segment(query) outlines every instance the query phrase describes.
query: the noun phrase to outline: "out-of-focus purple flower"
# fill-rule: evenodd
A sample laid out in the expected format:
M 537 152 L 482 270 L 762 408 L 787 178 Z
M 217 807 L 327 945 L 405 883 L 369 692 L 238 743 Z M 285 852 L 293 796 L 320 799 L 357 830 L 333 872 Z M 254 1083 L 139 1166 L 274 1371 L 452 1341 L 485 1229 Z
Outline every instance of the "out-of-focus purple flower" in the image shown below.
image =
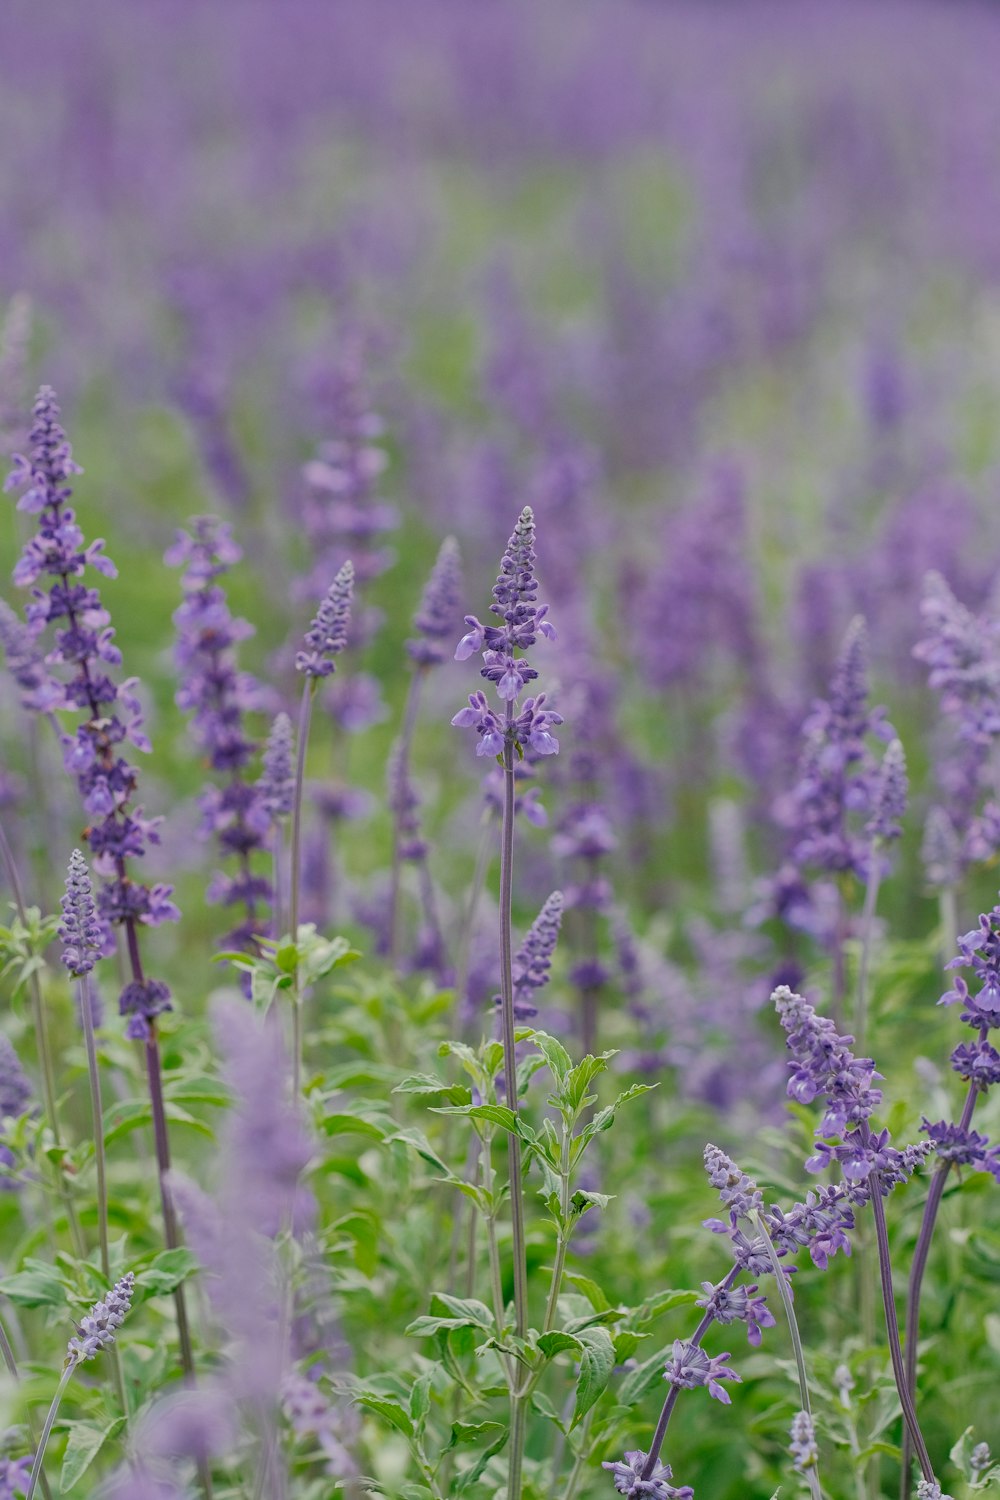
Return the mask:
M 960 737 L 988 743 L 1000 730 L 1000 638 L 997 621 L 984 616 L 976 616 L 956 599 L 946 581 L 940 574 L 932 572 L 927 576 L 921 610 L 926 635 L 914 648 L 914 655 L 929 667 L 929 685 L 940 694 L 942 712 L 955 718 Z
M 89 1313 L 78 1324 L 75 1336 L 69 1340 L 67 1358 L 74 1363 L 91 1359 L 114 1343 L 116 1333 L 130 1310 L 135 1278 L 131 1271 L 116 1282 L 105 1298 L 97 1302 Z
M 26 376 L 32 320 L 32 300 L 24 293 L 16 293 L 8 303 L 0 333 L 0 458 L 7 459 L 22 445 L 24 436 L 23 415 L 27 402 Z
M 962 859 L 961 844 L 948 812 L 942 807 L 935 805 L 929 809 L 925 822 L 921 853 L 927 883 L 933 889 L 946 889 L 957 884 L 962 874 Z
M 461 573 L 461 556 L 456 538 L 448 536 L 442 544 L 413 622 L 418 637 L 405 642 L 407 651 L 417 665 L 426 668 L 442 664 L 448 657 L 447 641 L 453 637 L 460 612 L 462 578 Z
M 880 767 L 875 788 L 873 813 L 866 828 L 870 836 L 885 841 L 895 840 L 901 836 L 901 822 L 906 810 L 908 790 L 908 782 L 905 756 L 901 742 L 896 738 L 888 745 Z
M 0 1500 L 16 1500 L 17 1495 L 23 1495 L 27 1489 L 33 1460 L 31 1454 L 20 1459 L 0 1458 Z
M 648 1478 L 642 1478 L 647 1454 L 639 1449 L 626 1452 L 622 1460 L 603 1462 L 601 1467 L 612 1472 L 616 1492 L 636 1500 L 693 1500 L 694 1492 L 690 1486 L 676 1487 L 669 1482 L 672 1478 L 672 1468 L 657 1460 Z
M 333 1478 L 347 1478 L 356 1472 L 357 1465 L 344 1441 L 346 1424 L 343 1415 L 327 1400 L 316 1381 L 299 1372 L 292 1372 L 284 1381 L 281 1393 L 282 1409 L 297 1438 L 316 1440 L 324 1456 L 326 1473 Z
M 197 1391 L 185 1390 L 159 1400 L 142 1419 L 136 1447 L 146 1459 L 176 1460 L 186 1458 L 202 1463 L 227 1453 L 235 1440 L 236 1428 L 232 1397 L 223 1387 L 200 1383 Z
M 262 689 L 252 676 L 238 669 L 236 647 L 254 631 L 246 621 L 232 617 L 220 579 L 243 554 L 231 536 L 231 528 L 213 517 L 194 518 L 191 532 L 181 530 L 165 558 L 169 566 L 181 566 L 184 601 L 173 616 L 177 631 L 175 659 L 181 681 L 175 702 L 190 716 L 193 737 L 224 784 L 208 786 L 200 799 L 204 831 L 217 837 L 222 854 L 239 862 L 236 876 L 217 874 L 210 884 L 211 897 L 229 907 L 243 905 L 247 914 L 226 937 L 227 944 L 252 949 L 253 939 L 266 925 L 259 909 L 273 898 L 269 879 L 253 870 L 252 857 L 264 848 L 271 819 L 257 785 L 246 779 L 246 769 L 259 746 L 247 733 L 245 715 L 263 707 Z
M 329 677 L 335 670 L 334 657 L 343 651 L 347 643 L 347 635 L 353 594 L 354 572 L 352 561 L 347 560 L 342 565 L 328 590 L 295 658 L 296 670 L 313 679 Z
M 261 805 L 273 822 L 291 816 L 294 794 L 294 741 L 293 728 L 289 716 L 282 711 L 274 719 L 263 754 L 263 770 L 257 784 L 257 790 Z
M 726 1380 L 741 1382 L 741 1378 L 737 1372 L 727 1368 L 731 1355 L 727 1352 L 711 1357 L 699 1346 L 675 1339 L 671 1358 L 667 1362 L 664 1377 L 670 1384 L 682 1389 L 694 1389 L 700 1386 L 707 1386 L 710 1395 L 724 1404 L 731 1404 L 731 1398 L 720 1382 Z
M 808 1412 L 799 1411 L 794 1417 L 791 1425 L 789 1451 L 796 1472 L 803 1473 L 817 1465 L 819 1456 L 812 1419 Z
M 381 683 L 370 673 L 361 671 L 337 675 L 329 679 L 323 691 L 321 701 L 323 706 L 345 733 L 358 734 L 378 723 L 383 722 L 390 716 L 390 710 L 382 696 Z
M 0 1118 L 17 1118 L 24 1114 L 32 1097 L 33 1091 L 12 1043 L 5 1034 L 0 1033 Z
M 73 978 L 79 978 L 91 971 L 104 945 L 104 930 L 98 919 L 90 875 L 82 853 L 74 849 L 69 862 L 65 892 L 61 900 L 63 915 L 58 934 L 64 945 L 62 961 Z
M 64 689 L 47 671 L 43 652 L 38 646 L 36 637 L 4 600 L 0 600 L 0 643 L 4 651 L 8 670 L 20 690 L 21 703 L 27 709 L 43 713 L 49 713 L 64 706 Z

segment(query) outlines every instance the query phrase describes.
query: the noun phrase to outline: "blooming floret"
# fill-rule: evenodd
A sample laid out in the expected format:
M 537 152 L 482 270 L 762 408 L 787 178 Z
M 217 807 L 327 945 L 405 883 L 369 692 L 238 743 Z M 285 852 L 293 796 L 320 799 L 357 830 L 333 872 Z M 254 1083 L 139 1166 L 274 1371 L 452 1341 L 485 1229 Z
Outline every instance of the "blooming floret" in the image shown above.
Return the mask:
M 623 1460 L 602 1463 L 602 1467 L 612 1472 L 616 1491 L 624 1496 L 639 1500 L 644 1496 L 648 1500 L 693 1500 L 694 1492 L 690 1485 L 677 1488 L 670 1484 L 672 1473 L 670 1466 L 656 1461 L 648 1477 L 642 1477 L 648 1454 L 638 1450 L 633 1450 L 626 1453 Z
M 62 961 L 72 976 L 78 978 L 92 971 L 97 957 L 104 945 L 104 931 L 98 919 L 89 871 L 80 850 L 74 850 L 69 862 L 65 893 L 61 900 L 63 918 L 59 928 L 59 935 L 64 945 Z
M 667 1362 L 664 1377 L 670 1384 L 682 1389 L 694 1389 L 700 1386 L 707 1386 L 711 1396 L 724 1404 L 731 1404 L 731 1398 L 719 1382 L 725 1380 L 741 1382 L 739 1374 L 727 1367 L 731 1355 L 727 1352 L 711 1357 L 700 1347 L 677 1339 L 674 1343 L 671 1359 Z
M 105 1298 L 98 1302 L 79 1324 L 75 1335 L 68 1343 L 67 1362 L 73 1364 L 95 1357 L 97 1353 L 113 1344 L 117 1330 L 123 1322 L 130 1308 L 134 1285 L 134 1274 L 129 1272 L 117 1282 Z
M 340 568 L 303 640 L 303 647 L 296 655 L 295 664 L 298 671 L 312 678 L 322 678 L 332 675 L 335 670 L 334 657 L 342 652 L 346 646 L 353 591 L 354 573 L 352 564 L 349 559 Z

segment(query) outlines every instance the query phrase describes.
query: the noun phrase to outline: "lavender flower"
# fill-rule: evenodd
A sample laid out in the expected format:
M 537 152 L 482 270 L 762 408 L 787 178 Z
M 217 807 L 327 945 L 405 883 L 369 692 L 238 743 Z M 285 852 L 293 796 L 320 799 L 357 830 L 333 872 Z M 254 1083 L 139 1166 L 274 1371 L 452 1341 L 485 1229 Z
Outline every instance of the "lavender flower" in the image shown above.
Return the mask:
M 718 1190 L 724 1204 L 729 1211 L 731 1227 L 735 1228 L 740 1218 L 749 1218 L 752 1213 L 762 1207 L 764 1197 L 755 1182 L 742 1172 L 732 1159 L 714 1145 L 708 1144 L 704 1149 L 704 1163 L 710 1184 Z M 709 1221 L 709 1225 L 714 1228 L 719 1221 Z
M 509 540 L 493 592 L 491 611 L 503 621 L 503 626 L 484 626 L 475 616 L 465 616 L 469 630 L 456 648 L 455 659 L 464 660 L 481 650 L 484 664 L 480 674 L 495 684 L 499 696 L 508 706 L 503 720 L 490 708 L 484 692 L 470 694 L 469 705 L 451 719 L 454 726 L 475 728 L 480 738 L 477 755 L 500 755 L 507 744 L 520 752 L 526 744 L 541 755 L 558 753 L 558 744 L 550 728 L 562 722 L 561 716 L 543 708 L 545 694 L 526 699 L 519 714 L 515 715 L 513 705 L 525 686 L 539 676 L 525 658 L 514 653 L 528 649 L 541 633 L 554 640 L 555 632 L 547 617 L 547 605 L 537 605 L 537 584 L 534 574 L 534 518 L 530 507 L 525 507 Z
M 18 1459 L 0 1458 L 0 1500 L 16 1500 L 17 1495 L 22 1495 L 26 1492 L 33 1458 L 29 1455 Z
M 77 979 L 92 971 L 96 960 L 104 945 L 104 931 L 98 919 L 89 871 L 82 853 L 74 849 L 69 862 L 65 894 L 61 899 L 63 918 L 58 933 L 65 946 L 62 955 L 62 961 L 72 976 Z
M 874 810 L 866 829 L 870 837 L 888 841 L 899 838 L 902 831 L 900 824 L 906 810 L 908 783 L 905 755 L 900 740 L 894 739 L 887 747 L 878 775 L 874 795 Z
M 5 1034 L 0 1033 L 0 1119 L 9 1118 L 15 1119 L 24 1114 L 34 1092 L 12 1044 Z
M 289 716 L 282 711 L 274 719 L 263 755 L 263 771 L 257 785 L 257 790 L 261 805 L 273 822 L 288 817 L 292 813 L 294 795 L 293 728 Z
M 935 1480 L 919 1479 L 916 1494 L 918 1500 L 953 1500 L 950 1496 L 943 1493 L 940 1484 Z
M 107 880 L 99 896 L 99 914 L 105 921 L 133 932 L 138 922 L 153 926 L 179 917 L 169 885 L 146 886 L 127 875 L 127 861 L 142 856 L 150 843 L 158 842 L 157 823 L 132 806 L 138 776 L 118 750 L 126 741 L 144 752 L 150 748 L 132 678 L 115 685 L 105 669 L 122 661 L 97 590 L 79 581 L 90 566 L 109 577 L 116 574 L 99 541 L 86 546 L 70 506 L 70 478 L 81 471 L 72 458 L 53 391 L 42 386 L 34 405 L 30 460 L 18 454 L 6 487 L 26 487 L 18 508 L 38 516 L 38 533 L 26 544 L 14 575 L 16 583 L 33 588 L 26 612 L 29 631 L 40 636 L 48 623 L 56 623 L 55 644 L 45 663 L 73 669 L 54 708 L 82 710 L 87 716 L 73 736 L 62 734 L 64 765 L 76 776 L 86 810 L 92 820 L 86 832 L 95 870 Z M 146 1038 L 156 1014 L 171 1007 L 168 987 L 136 972 L 118 1000 L 130 1037 Z M 42 577 L 51 579 L 47 592 L 36 584 Z
M 761 1344 L 763 1329 L 775 1326 L 775 1320 L 763 1296 L 757 1296 L 758 1284 L 729 1285 L 724 1281 L 714 1285 L 707 1281 L 702 1283 L 704 1296 L 698 1299 L 696 1304 L 706 1310 L 716 1322 L 724 1325 L 739 1321 L 747 1325 L 748 1342 L 756 1348 Z
M 346 645 L 353 593 L 354 571 L 352 562 L 348 559 L 340 568 L 303 640 L 303 647 L 296 655 L 295 662 L 296 670 L 313 679 L 326 678 L 335 672 L 334 657 L 342 652 Z
M 602 1463 L 602 1468 L 612 1472 L 616 1491 L 622 1495 L 638 1500 L 645 1496 L 647 1500 L 693 1500 L 694 1492 L 690 1485 L 677 1488 L 668 1482 L 673 1478 L 670 1466 L 656 1461 L 649 1478 L 643 1478 L 642 1473 L 647 1457 L 646 1453 L 639 1450 L 626 1451 L 623 1460 Z
M 707 1386 L 710 1396 L 727 1405 L 732 1403 L 729 1394 L 719 1382 L 726 1380 L 742 1382 L 738 1373 L 728 1368 L 728 1362 L 731 1356 L 728 1352 L 711 1357 L 699 1346 L 675 1339 L 671 1359 L 667 1362 L 664 1377 L 670 1384 L 681 1389 L 694 1389 L 700 1386 Z
M 982 616 L 976 616 L 957 600 L 943 577 L 933 572 L 927 576 L 921 610 L 926 635 L 914 648 L 914 655 L 929 666 L 929 685 L 940 693 L 942 712 L 955 719 L 959 737 L 987 745 L 1000 730 L 1000 641 L 997 622 Z
M 793 1460 L 795 1471 L 800 1474 L 817 1466 L 819 1456 L 811 1414 L 800 1410 L 795 1415 L 791 1424 L 789 1452 Z
M 555 891 L 548 897 L 512 961 L 513 1000 L 515 1020 L 524 1023 L 538 1014 L 533 996 L 548 983 L 552 957 L 559 937 L 564 905 L 563 892 Z M 498 1007 L 501 999 L 497 996 L 495 1002 Z
M 134 1285 L 134 1274 L 129 1272 L 117 1282 L 105 1298 L 95 1304 L 90 1313 L 82 1319 L 68 1345 L 67 1362 L 75 1364 L 93 1358 L 102 1350 L 109 1348 L 115 1342 L 115 1335 L 130 1309 Z
M 21 705 L 29 710 L 46 713 L 63 706 L 64 697 L 61 685 L 51 677 L 46 668 L 44 654 L 38 646 L 35 634 L 22 622 L 6 601 L 0 599 L 0 644 L 3 648 L 9 672 L 21 691 Z
M 231 616 L 224 588 L 218 581 L 243 554 L 232 538 L 230 526 L 211 517 L 194 518 L 191 533 L 181 530 L 165 558 L 168 565 L 183 567 L 184 601 L 173 616 L 178 634 L 174 653 L 181 683 L 175 702 L 190 715 L 193 737 L 225 784 L 208 786 L 200 798 L 204 832 L 216 835 L 223 855 L 239 861 L 236 876 L 215 874 L 209 888 L 210 897 L 228 907 L 244 905 L 246 916 L 227 937 L 228 944 L 251 950 L 256 936 L 266 928 L 259 907 L 272 901 L 271 882 L 253 869 L 253 857 L 264 849 L 271 818 L 257 786 L 246 779 L 246 769 L 258 747 L 245 728 L 245 714 L 262 706 L 262 689 L 251 675 L 237 668 L 236 645 L 254 632 L 248 622 Z
M 406 648 L 410 656 L 419 667 L 427 668 L 442 664 L 447 658 L 446 641 L 452 636 L 460 609 L 461 579 L 461 557 L 457 541 L 451 535 L 443 541 L 413 623 L 419 638 L 406 641 Z

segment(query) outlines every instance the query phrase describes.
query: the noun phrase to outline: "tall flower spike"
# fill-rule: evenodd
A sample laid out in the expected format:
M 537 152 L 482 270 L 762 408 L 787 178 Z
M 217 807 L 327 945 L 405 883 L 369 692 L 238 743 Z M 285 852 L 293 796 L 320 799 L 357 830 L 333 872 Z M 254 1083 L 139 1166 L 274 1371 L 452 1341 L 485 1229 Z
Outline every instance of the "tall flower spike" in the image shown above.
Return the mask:
M 537 1015 L 537 1007 L 534 1003 L 534 996 L 548 982 L 552 958 L 559 935 L 564 907 L 563 893 L 555 890 L 547 899 L 528 932 L 512 963 L 514 1014 L 517 1021 L 526 1021 Z
M 69 861 L 65 892 L 61 900 L 63 917 L 59 927 L 59 936 L 65 946 L 60 958 L 73 978 L 79 978 L 91 971 L 104 944 L 104 932 L 97 915 L 90 875 L 86 862 L 80 850 L 74 850 Z
M 461 557 L 457 541 L 450 535 L 442 544 L 413 622 L 419 638 L 406 641 L 406 648 L 411 658 L 419 665 L 425 667 L 440 665 L 448 658 L 445 643 L 453 633 L 460 611 L 461 573 Z
M 263 770 L 258 783 L 258 791 L 262 805 L 273 821 L 290 816 L 292 811 L 294 794 L 293 728 L 289 716 L 282 711 L 276 716 L 269 734 L 263 756 Z
M 800 1410 L 794 1417 L 791 1425 L 789 1450 L 796 1472 L 801 1474 L 818 1464 L 818 1451 L 811 1414 Z
M 23 1069 L 13 1045 L 4 1034 L 0 1032 L 0 1118 L 17 1118 L 24 1113 L 32 1096 L 32 1087 Z
M 95 1304 L 90 1313 L 83 1318 L 77 1328 L 76 1335 L 68 1342 L 67 1363 L 76 1363 L 93 1358 L 99 1352 L 110 1347 L 114 1342 L 116 1333 L 130 1309 L 134 1285 L 134 1274 L 129 1272 L 117 1282 L 105 1298 Z
M 346 645 L 353 593 L 354 569 L 349 559 L 340 568 L 303 640 L 303 646 L 295 658 L 296 670 L 312 678 L 326 678 L 335 672 L 334 657 L 342 652 Z
M 889 841 L 901 837 L 901 822 L 906 810 L 908 791 L 908 780 L 905 756 L 901 742 L 894 738 L 886 749 L 879 772 L 875 790 L 873 815 L 867 826 L 867 832 L 874 838 Z

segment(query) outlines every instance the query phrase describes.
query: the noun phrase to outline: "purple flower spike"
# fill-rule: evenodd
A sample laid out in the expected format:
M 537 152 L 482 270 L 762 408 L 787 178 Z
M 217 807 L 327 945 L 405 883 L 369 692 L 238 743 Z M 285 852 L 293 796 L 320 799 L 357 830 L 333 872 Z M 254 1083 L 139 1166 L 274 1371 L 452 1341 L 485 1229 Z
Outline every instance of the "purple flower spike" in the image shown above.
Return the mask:
M 808 1412 L 800 1411 L 794 1417 L 791 1425 L 789 1451 L 796 1473 L 805 1473 L 808 1469 L 817 1467 L 819 1456 L 812 1418 Z
M 342 565 L 322 602 L 295 660 L 296 670 L 314 679 L 328 677 L 335 672 L 334 657 L 342 652 L 347 644 L 347 638 L 353 592 L 354 575 L 353 564 L 348 560 Z
M 547 898 L 538 916 L 533 923 L 512 962 L 513 1000 L 515 1021 L 526 1022 L 538 1014 L 533 998 L 548 982 L 553 954 L 558 940 L 564 908 L 563 892 L 555 891 Z M 499 1006 L 501 997 L 495 996 L 495 1003 Z
M 290 816 L 293 808 L 294 789 L 293 730 L 290 717 L 282 711 L 276 716 L 269 734 L 263 756 L 263 770 L 257 788 L 262 806 L 273 821 Z
M 62 961 L 73 978 L 79 978 L 91 971 L 104 945 L 104 931 L 97 915 L 90 875 L 85 859 L 79 850 L 74 850 L 69 862 L 65 894 L 61 899 L 63 918 L 59 928 L 59 935 L 64 945 Z
M 76 1335 L 69 1340 L 67 1360 L 75 1364 L 94 1357 L 102 1350 L 109 1348 L 115 1342 L 115 1335 L 130 1309 L 134 1285 L 134 1274 L 129 1272 L 117 1282 L 105 1298 L 98 1302 L 78 1325 Z
M 529 745 L 539 756 L 558 753 L 558 742 L 550 728 L 562 722 L 560 715 L 542 709 L 545 695 L 527 699 L 518 715 L 513 707 L 524 688 L 539 676 L 524 657 L 515 654 L 532 646 L 540 633 L 554 640 L 555 632 L 547 617 L 547 605 L 537 605 L 537 582 L 534 575 L 534 519 L 531 507 L 525 507 L 509 540 L 494 590 L 491 611 L 503 621 L 503 626 L 485 626 L 474 616 L 465 616 L 469 631 L 462 637 L 454 656 L 461 661 L 481 650 L 484 664 L 480 674 L 494 685 L 508 712 L 502 718 L 493 711 L 482 691 L 470 696 L 469 705 L 451 720 L 454 726 L 475 728 L 480 737 L 477 755 L 501 754 L 507 742 L 519 750 Z
M 0 1032 L 0 1118 L 18 1118 L 25 1112 L 32 1097 L 32 1087 L 23 1069 L 13 1045 L 5 1035 Z
M 735 1228 L 739 1219 L 748 1217 L 763 1206 L 763 1195 L 754 1181 L 741 1171 L 731 1158 L 714 1145 L 708 1144 L 704 1149 L 704 1163 L 711 1185 L 718 1190 L 724 1204 L 729 1211 L 731 1227 Z M 718 1221 L 708 1221 L 711 1228 Z
M 899 838 L 902 832 L 901 823 L 906 810 L 908 791 L 908 782 L 905 756 L 901 742 L 896 738 L 887 747 L 879 772 L 874 795 L 874 811 L 866 830 L 871 837 L 889 841 Z
M 458 544 L 454 537 L 447 537 L 442 544 L 413 624 L 420 637 L 406 641 L 406 648 L 410 656 L 419 666 L 428 667 L 439 665 L 447 659 L 446 641 L 452 636 L 460 608 L 461 580 L 461 557 Z
M 626 1452 L 623 1460 L 602 1463 L 602 1467 L 612 1473 L 616 1490 L 619 1494 L 638 1500 L 692 1500 L 695 1493 L 690 1486 L 676 1487 L 669 1483 L 672 1477 L 672 1471 L 669 1465 L 656 1461 L 649 1477 L 643 1478 L 642 1473 L 647 1457 L 647 1453 L 637 1450 Z

